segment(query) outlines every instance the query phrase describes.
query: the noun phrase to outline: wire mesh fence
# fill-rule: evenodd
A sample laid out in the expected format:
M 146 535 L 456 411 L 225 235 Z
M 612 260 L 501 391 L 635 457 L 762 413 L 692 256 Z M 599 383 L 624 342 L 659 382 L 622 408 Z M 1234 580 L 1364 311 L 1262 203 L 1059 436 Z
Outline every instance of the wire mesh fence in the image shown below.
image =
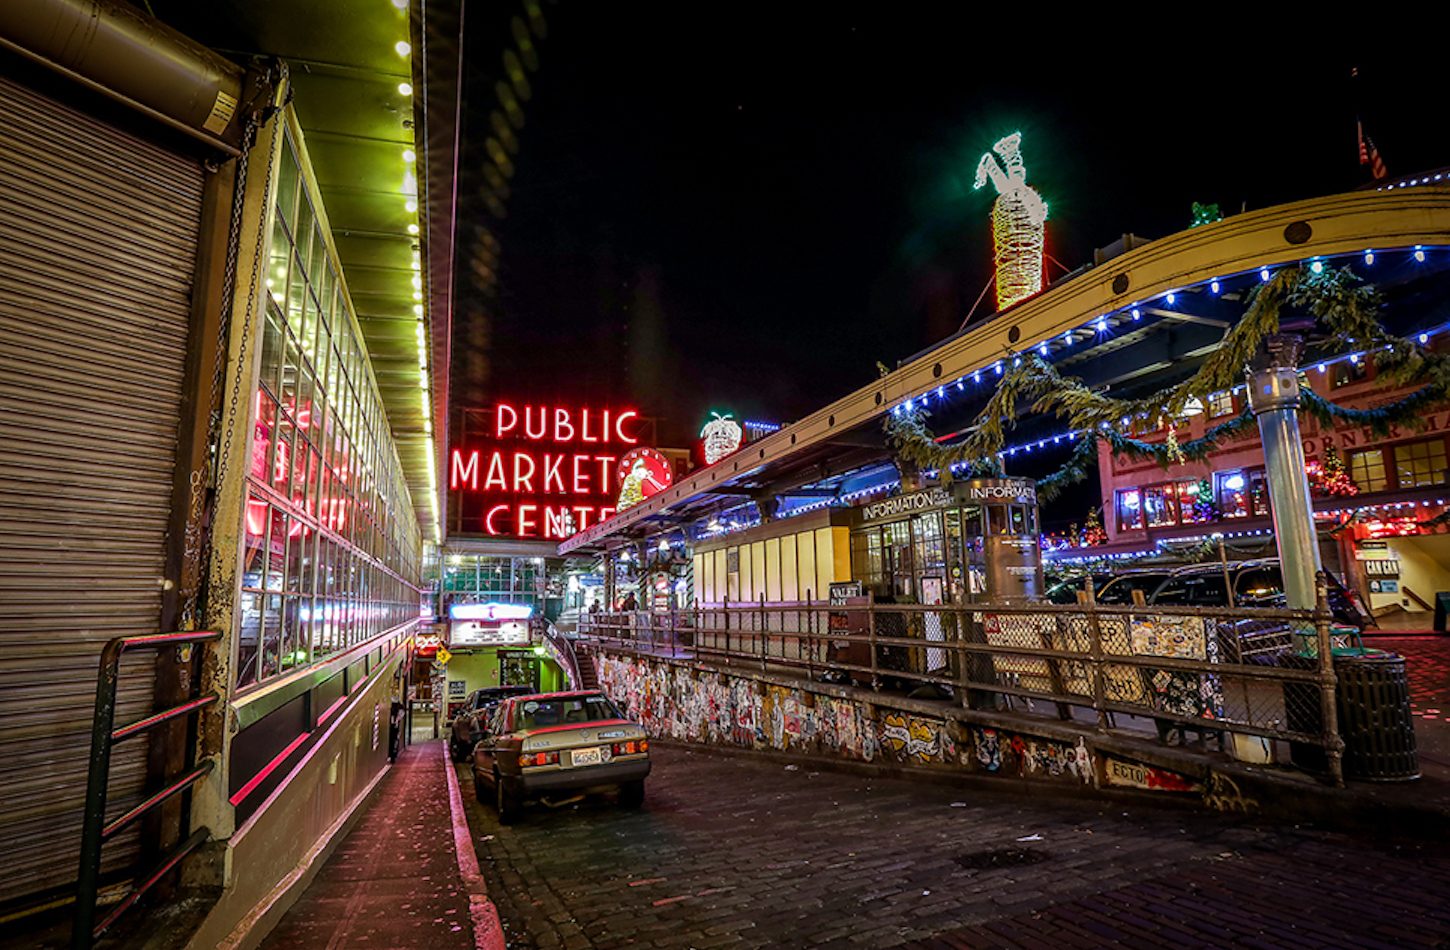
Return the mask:
M 706 661 L 957 702 L 968 708 L 1016 711 L 1080 723 L 1087 729 L 1155 733 L 1161 740 L 1212 742 L 1252 761 L 1256 747 L 1277 740 L 1289 743 L 1297 761 L 1315 761 L 1338 784 L 1341 743 L 1337 728 L 1330 614 L 1321 592 L 1319 609 L 1306 611 L 1218 608 L 1028 604 L 917 605 L 865 603 L 843 605 L 820 602 L 719 604 L 686 610 L 597 614 L 580 623 L 584 636 L 643 653 Z

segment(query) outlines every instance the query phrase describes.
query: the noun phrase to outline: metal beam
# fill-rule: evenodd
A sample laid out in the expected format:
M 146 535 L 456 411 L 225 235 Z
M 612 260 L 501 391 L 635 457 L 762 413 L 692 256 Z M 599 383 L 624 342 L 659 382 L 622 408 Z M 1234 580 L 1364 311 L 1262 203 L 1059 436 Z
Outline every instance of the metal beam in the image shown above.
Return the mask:
M 1450 243 L 1450 188 L 1425 187 L 1381 192 L 1363 191 L 1312 199 L 1241 214 L 1160 239 L 1122 255 L 984 322 L 978 328 L 924 353 L 889 374 L 747 447 L 752 459 L 726 460 L 700 471 L 633 508 L 562 542 L 563 554 L 599 541 L 690 497 L 729 485 L 829 442 L 840 433 L 874 421 L 907 398 L 917 398 L 944 383 L 989 366 L 1006 354 L 1026 351 L 1043 341 L 1076 329 L 1103 314 L 1120 311 L 1183 288 L 1252 271 L 1297 264 L 1310 258 L 1356 253 L 1371 247 L 1381 250 Z

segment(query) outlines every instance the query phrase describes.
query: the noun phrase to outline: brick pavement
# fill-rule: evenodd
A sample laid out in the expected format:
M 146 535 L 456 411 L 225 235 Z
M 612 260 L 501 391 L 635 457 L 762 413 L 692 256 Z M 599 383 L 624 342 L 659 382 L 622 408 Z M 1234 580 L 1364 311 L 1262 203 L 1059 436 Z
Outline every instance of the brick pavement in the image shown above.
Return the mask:
M 452 841 L 452 826 L 444 757 L 439 741 L 432 741 L 405 748 L 390 773 L 383 778 L 366 812 L 322 868 L 311 885 L 261 945 L 265 948 L 325 947 L 428 948 L 471 950 L 475 947 L 468 895 L 462 883 Z
M 533 805 L 519 824 L 501 829 L 491 809 L 468 800 L 469 817 L 485 875 L 511 947 L 879 947 L 917 943 L 938 947 L 1165 946 L 1450 946 L 1450 856 L 1438 845 L 1373 841 L 1297 828 L 1267 828 L 1206 814 L 1082 801 L 1044 801 L 918 782 L 788 768 L 779 763 L 659 747 L 645 810 L 631 813 L 602 798 L 554 810 Z M 466 770 L 459 772 L 466 793 L 472 785 Z

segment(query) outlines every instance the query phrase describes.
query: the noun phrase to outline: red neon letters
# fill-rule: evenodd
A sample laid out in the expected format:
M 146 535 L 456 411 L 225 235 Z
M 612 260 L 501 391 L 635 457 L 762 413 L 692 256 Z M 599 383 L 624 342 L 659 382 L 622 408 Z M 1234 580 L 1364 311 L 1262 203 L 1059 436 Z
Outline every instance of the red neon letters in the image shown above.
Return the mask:
M 619 481 L 616 469 L 621 458 L 639 441 L 642 424 L 637 411 L 499 403 L 470 417 L 481 419 L 484 425 L 463 432 L 462 443 L 451 450 L 448 461 L 448 480 L 459 533 L 513 538 L 561 539 L 613 515 Z

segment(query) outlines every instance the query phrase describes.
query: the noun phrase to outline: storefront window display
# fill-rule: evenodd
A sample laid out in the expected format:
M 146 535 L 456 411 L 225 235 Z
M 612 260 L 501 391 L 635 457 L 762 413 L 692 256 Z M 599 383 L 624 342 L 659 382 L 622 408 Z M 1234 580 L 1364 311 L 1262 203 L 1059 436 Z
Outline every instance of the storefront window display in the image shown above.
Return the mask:
M 363 344 L 312 203 L 317 199 L 301 176 L 290 135 L 283 145 L 267 266 L 259 381 L 254 396 L 255 419 L 249 456 L 236 686 L 241 690 L 300 668 L 419 617 L 419 530 Z
M 1144 525 L 1141 492 L 1136 488 L 1118 490 L 1116 494 L 1118 525 L 1120 531 L 1141 529 Z

